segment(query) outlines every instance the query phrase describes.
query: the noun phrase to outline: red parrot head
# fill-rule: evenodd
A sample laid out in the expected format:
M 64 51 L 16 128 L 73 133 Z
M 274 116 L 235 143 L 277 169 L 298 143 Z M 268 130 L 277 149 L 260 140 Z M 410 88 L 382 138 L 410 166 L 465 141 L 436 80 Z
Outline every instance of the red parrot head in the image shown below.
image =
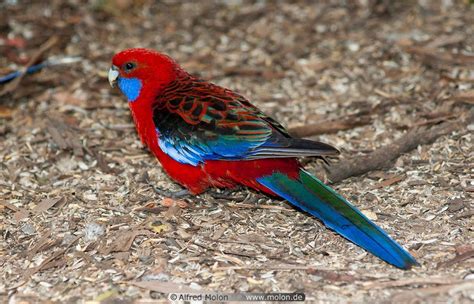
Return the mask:
M 176 79 L 176 75 L 180 69 L 174 60 L 167 56 L 152 50 L 141 48 L 134 48 L 125 50 L 115 55 L 112 60 L 112 66 L 109 71 L 108 75 L 108 79 L 112 87 L 116 84 L 131 103 L 135 102 L 139 97 L 144 97 L 150 94 L 158 95 L 159 91 L 172 81 Z M 150 98 L 140 98 L 146 100 L 150 100 Z

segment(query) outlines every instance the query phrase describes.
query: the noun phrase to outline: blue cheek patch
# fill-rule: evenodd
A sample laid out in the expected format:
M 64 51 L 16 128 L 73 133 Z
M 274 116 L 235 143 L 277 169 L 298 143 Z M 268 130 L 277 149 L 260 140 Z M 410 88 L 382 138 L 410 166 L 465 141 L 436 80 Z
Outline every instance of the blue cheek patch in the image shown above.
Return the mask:
M 141 91 L 142 85 L 142 81 L 137 78 L 124 78 L 120 77 L 118 80 L 118 85 L 123 94 L 126 96 L 129 102 L 134 102 L 139 96 Z

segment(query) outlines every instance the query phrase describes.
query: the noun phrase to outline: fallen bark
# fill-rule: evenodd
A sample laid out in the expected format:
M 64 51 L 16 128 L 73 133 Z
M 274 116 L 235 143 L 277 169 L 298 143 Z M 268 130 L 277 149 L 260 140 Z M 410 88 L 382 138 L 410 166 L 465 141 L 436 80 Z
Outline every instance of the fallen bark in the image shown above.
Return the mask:
M 455 121 L 446 122 L 431 128 L 426 127 L 422 127 L 412 130 L 390 144 L 375 150 L 367 155 L 344 160 L 330 167 L 328 176 L 329 180 L 335 183 L 345 179 L 349 177 L 362 175 L 367 172 L 384 168 L 390 165 L 396 159 L 403 154 L 408 152 L 414 149 L 420 145 L 430 144 L 440 137 L 451 133 L 456 130 L 459 130 L 468 125 L 474 122 L 474 110 L 471 110 L 468 115 Z

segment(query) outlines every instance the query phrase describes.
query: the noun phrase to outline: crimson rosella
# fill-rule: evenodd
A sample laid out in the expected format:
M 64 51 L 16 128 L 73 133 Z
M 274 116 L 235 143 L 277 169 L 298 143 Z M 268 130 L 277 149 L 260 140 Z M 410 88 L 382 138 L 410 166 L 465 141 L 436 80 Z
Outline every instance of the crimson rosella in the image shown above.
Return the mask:
M 194 194 L 199 194 L 211 187 L 230 188 L 242 185 L 262 191 L 267 194 L 284 198 L 298 208 L 320 219 L 325 225 L 388 263 L 403 269 L 408 269 L 417 263 L 413 257 L 339 194 L 303 169 L 297 158 L 305 156 L 319 157 L 338 154 L 338 150 L 328 144 L 292 137 L 281 124 L 266 115 L 240 94 L 190 75 L 168 56 L 148 49 L 135 48 L 122 51 L 114 56 L 108 78 L 113 87 L 116 83 L 127 99 L 139 136 L 158 159 L 169 176 Z

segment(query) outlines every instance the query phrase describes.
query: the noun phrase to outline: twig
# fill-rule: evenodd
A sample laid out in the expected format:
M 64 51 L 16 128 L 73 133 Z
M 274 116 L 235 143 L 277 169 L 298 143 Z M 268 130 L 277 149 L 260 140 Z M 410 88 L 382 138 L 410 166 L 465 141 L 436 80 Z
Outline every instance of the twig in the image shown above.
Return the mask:
M 317 123 L 289 128 L 289 133 L 297 137 L 307 137 L 322 134 L 326 134 L 335 133 L 342 130 L 347 130 L 352 128 L 369 124 L 373 120 L 372 117 L 376 114 L 383 114 L 391 110 L 395 106 L 406 104 L 413 104 L 415 101 L 411 98 L 404 96 L 395 96 L 375 88 L 374 92 L 388 100 L 373 106 L 365 104 L 361 107 L 357 113 L 345 116 L 337 119 L 321 121 Z
M 228 250 L 216 248 L 213 248 L 210 246 L 199 241 L 201 240 L 198 239 L 193 241 L 192 240 L 192 244 L 196 245 L 207 250 L 208 250 L 228 255 L 232 255 L 240 257 L 251 258 L 256 258 L 257 254 L 246 253 L 230 251 Z M 218 243 L 219 242 L 213 241 L 214 242 Z
M 265 255 L 264 254 L 265 250 L 260 247 L 259 248 L 261 252 L 260 254 L 247 252 L 249 253 L 239 252 L 217 248 L 213 248 L 213 247 L 204 243 L 202 239 L 188 240 L 178 237 L 173 236 L 174 239 L 178 238 L 207 250 L 226 255 L 240 257 L 255 259 L 258 255 L 263 255 L 266 257 L 264 258 L 280 261 L 282 261 L 286 263 L 291 264 L 291 262 L 285 259 L 279 255 Z M 207 239 L 204 240 L 217 244 L 229 243 L 227 242 Z M 259 245 L 256 243 L 250 243 L 253 245 Z
M 367 155 L 341 161 L 329 168 L 329 180 L 335 183 L 352 176 L 358 176 L 370 171 L 387 167 L 391 163 L 401 155 L 414 149 L 420 145 L 429 144 L 433 142 L 440 137 L 451 133 L 456 130 L 458 130 L 474 121 L 474 111 L 471 111 L 464 120 L 446 122 L 430 129 L 425 127 L 414 129 L 392 143 L 375 150 Z
M 474 257 L 474 250 L 470 250 L 462 254 L 458 255 L 452 259 L 448 260 L 449 261 L 442 262 L 437 265 L 437 269 L 441 268 L 442 267 L 449 267 L 458 263 L 469 259 Z
M 460 65 L 467 66 L 474 66 L 474 56 L 462 54 L 457 54 L 446 52 L 441 52 L 431 48 L 415 46 L 407 46 L 403 48 L 409 53 L 420 56 L 424 62 L 431 65 L 438 64 Z
M 12 204 L 5 201 L 0 201 L 0 206 L 4 206 L 4 207 L 9 209 L 15 212 L 21 211 L 19 210 L 21 209 L 17 207 Z
M 462 219 L 462 218 L 466 218 L 470 217 L 474 215 L 474 210 L 469 210 L 465 212 L 454 217 L 455 220 Z
M 294 211 L 296 210 L 287 207 L 281 206 L 271 205 L 257 204 L 253 204 L 239 203 L 237 204 L 227 204 L 228 207 L 234 208 L 253 209 L 270 209 L 279 210 L 290 211 Z
M 53 255 L 43 261 L 39 266 L 31 268 L 26 269 L 23 274 L 23 279 L 27 280 L 34 274 L 40 271 L 49 263 L 53 261 L 59 257 L 65 254 L 82 236 L 76 236 L 66 247 L 53 254 Z
M 242 266 L 221 266 L 213 268 L 214 270 L 218 271 L 239 270 L 266 270 L 266 271 L 270 270 L 285 271 L 302 270 L 306 271 L 315 267 L 313 266 L 300 265 L 290 264 L 281 264 L 283 265 L 278 265 L 272 266 L 274 265 L 256 266 L 250 266 L 246 265 Z
M 456 114 L 439 112 L 440 113 L 433 113 L 435 114 L 431 118 L 424 121 L 417 122 L 410 126 L 409 125 L 410 128 L 424 126 L 432 125 L 449 120 L 450 119 L 456 118 L 457 116 Z
M 384 282 L 373 282 L 364 284 L 364 289 L 383 289 L 397 287 L 409 286 L 418 285 L 416 286 L 425 285 L 443 285 L 454 284 L 462 282 L 462 280 L 455 278 L 439 277 L 425 278 L 419 277 L 421 278 L 410 278 Z
M 468 104 L 474 105 L 474 90 L 470 90 L 472 91 L 466 91 L 460 92 L 456 94 L 451 97 L 453 99 L 457 102 L 460 102 Z
M 27 71 L 29 67 L 30 67 L 37 62 L 44 53 L 55 45 L 59 40 L 57 36 L 53 36 L 40 46 L 40 47 L 32 56 L 25 67 L 21 70 L 21 75 L 19 76 L 10 83 L 6 85 L 2 91 L 0 91 L 0 96 L 13 92 L 17 88 Z
M 153 291 L 167 294 L 168 293 L 186 293 L 190 294 L 195 293 L 208 293 L 210 292 L 203 289 L 195 289 L 183 284 L 176 283 L 172 282 L 154 281 L 122 281 L 122 283 L 139 287 L 144 289 Z
M 342 273 L 339 271 L 331 271 L 319 269 L 311 268 L 307 270 L 307 274 L 308 273 L 312 275 L 316 275 L 320 277 L 326 281 L 337 282 L 342 282 L 351 283 L 357 280 L 360 280 L 360 277 L 356 277 L 350 274 L 346 273 Z
M 297 137 L 305 137 L 317 135 L 321 134 L 325 134 L 334 133 L 343 130 L 351 129 L 355 127 L 364 125 L 369 124 L 371 120 L 370 116 L 356 116 L 352 115 L 342 120 L 327 120 L 312 124 L 294 127 L 289 129 L 289 133 Z
M 461 34 L 454 34 L 452 35 L 442 35 L 433 40 L 429 43 L 425 45 L 426 48 L 433 49 L 455 44 L 458 44 L 462 42 L 466 39 L 465 35 Z
M 216 75 L 217 77 L 221 76 L 222 77 L 236 76 L 251 77 L 261 77 L 268 80 L 281 78 L 285 76 L 285 73 L 276 71 L 267 70 L 251 68 L 246 69 L 238 67 L 226 67 L 228 68 L 224 68 L 224 71 L 222 75 Z
M 422 288 L 406 291 L 397 294 L 389 301 L 395 303 L 416 303 L 441 302 L 439 301 L 432 301 L 435 299 L 429 299 L 428 296 L 437 296 L 441 294 L 448 294 L 452 300 L 454 294 L 465 291 L 472 290 L 474 287 L 474 283 L 471 279 L 467 281 L 462 281 L 457 283 L 441 286 Z

